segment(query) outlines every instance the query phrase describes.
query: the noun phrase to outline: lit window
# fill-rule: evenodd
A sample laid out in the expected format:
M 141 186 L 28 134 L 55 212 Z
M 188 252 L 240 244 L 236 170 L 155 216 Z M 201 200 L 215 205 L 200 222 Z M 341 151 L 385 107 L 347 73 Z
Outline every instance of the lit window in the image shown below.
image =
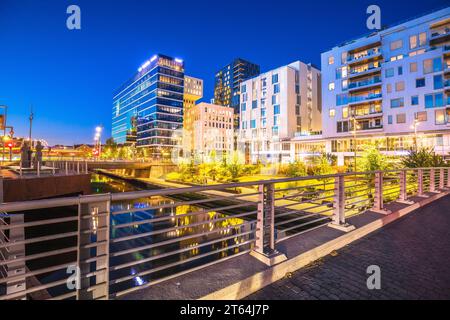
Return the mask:
M 401 82 L 397 82 L 395 86 L 396 88 L 396 90 L 397 92 L 402 91 L 406 88 L 405 87 L 404 81 L 399 81 Z
M 342 118 L 348 118 L 348 107 L 344 107 L 343 109 L 342 107 Z
M 335 117 L 336 113 L 336 110 L 334 109 L 330 109 L 329 112 L 329 116 L 331 117 Z
M 446 115 L 445 110 L 441 110 L 443 109 L 439 110 L 435 110 L 435 124 L 438 125 L 442 125 L 446 123 Z
M 328 59 L 328 64 L 330 65 L 334 64 L 334 56 L 330 56 Z
M 406 123 L 406 114 L 404 113 L 400 114 L 397 114 L 396 117 L 396 122 L 399 123 Z
M 411 64 L 410 62 L 410 72 L 417 72 L 417 64 L 416 62 L 412 62 Z
M 401 40 L 397 40 L 390 43 L 390 49 L 391 51 L 399 49 L 403 46 L 403 41 Z
M 335 84 L 336 83 L 333 82 L 329 83 L 328 88 L 330 91 L 334 90 L 335 88 Z
M 423 122 L 427 121 L 427 112 L 425 111 L 421 112 L 419 112 L 415 113 L 415 119 L 419 122 Z

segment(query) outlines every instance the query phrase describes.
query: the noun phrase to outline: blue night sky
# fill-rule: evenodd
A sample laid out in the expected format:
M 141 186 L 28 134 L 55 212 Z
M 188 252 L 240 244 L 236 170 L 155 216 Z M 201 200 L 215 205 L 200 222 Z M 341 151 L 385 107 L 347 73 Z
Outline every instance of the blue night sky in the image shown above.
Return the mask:
M 141 64 L 155 53 L 161 53 L 184 59 L 186 66 L 186 74 L 205 79 L 205 100 L 212 98 L 215 72 L 237 56 L 260 64 L 263 72 L 299 59 L 320 66 L 320 53 L 328 50 L 341 42 L 355 38 L 367 33 L 365 12 L 368 5 L 377 4 L 382 8 L 382 25 L 391 25 L 449 4 L 445 0 L 409 1 L 369 1 L 231 0 L 177 0 L 165 1 L 157 0 L 0 0 L 0 105 L 9 105 L 8 124 L 15 127 L 16 136 L 27 136 L 29 108 L 32 103 L 35 114 L 33 136 L 46 139 L 50 144 L 92 143 L 95 126 L 102 124 L 105 128 L 105 138 L 110 136 L 112 92 L 131 76 Z M 72 4 L 80 5 L 82 14 L 82 31 L 71 31 L 66 28 L 66 8 Z

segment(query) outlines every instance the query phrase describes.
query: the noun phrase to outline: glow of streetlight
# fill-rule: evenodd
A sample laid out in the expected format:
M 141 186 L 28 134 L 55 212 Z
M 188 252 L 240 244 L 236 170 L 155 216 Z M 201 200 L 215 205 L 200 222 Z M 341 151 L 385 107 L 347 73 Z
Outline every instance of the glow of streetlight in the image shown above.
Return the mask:
M 103 130 L 102 129 L 99 125 L 97 128 L 96 126 L 96 132 L 99 133 Z

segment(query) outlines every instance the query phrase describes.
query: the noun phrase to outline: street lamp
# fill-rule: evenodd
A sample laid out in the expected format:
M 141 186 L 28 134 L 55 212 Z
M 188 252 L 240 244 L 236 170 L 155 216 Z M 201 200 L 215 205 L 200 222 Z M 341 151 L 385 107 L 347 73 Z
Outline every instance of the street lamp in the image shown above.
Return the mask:
M 357 158 L 356 141 L 356 137 L 357 129 L 359 129 L 361 128 L 359 124 L 357 124 L 355 116 L 352 117 L 353 125 L 353 139 L 354 157 L 354 170 L 356 173 L 357 169 Z
M 101 126 L 97 126 L 95 129 L 94 144 L 94 150 L 96 150 L 93 154 L 97 156 L 97 158 L 100 156 L 101 152 L 101 136 L 102 130 L 103 130 Z

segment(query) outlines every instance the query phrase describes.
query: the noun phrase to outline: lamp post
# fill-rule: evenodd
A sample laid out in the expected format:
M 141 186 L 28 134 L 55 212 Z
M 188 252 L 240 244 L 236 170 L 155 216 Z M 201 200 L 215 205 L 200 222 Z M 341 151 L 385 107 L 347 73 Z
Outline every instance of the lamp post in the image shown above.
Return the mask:
M 417 128 L 419 124 L 419 123 L 418 119 L 414 119 L 413 126 L 412 124 L 411 129 L 414 129 L 414 146 L 416 152 L 418 148 L 417 147 Z
M 358 171 L 357 170 L 357 158 L 356 141 L 356 137 L 357 129 L 360 129 L 360 125 L 356 123 L 356 119 L 354 115 L 352 118 L 353 124 L 353 139 L 354 157 L 354 172 Z
M 101 126 L 97 126 L 95 130 L 94 143 L 94 150 L 97 150 L 96 153 L 97 160 L 100 156 L 101 152 L 101 138 L 102 128 Z

